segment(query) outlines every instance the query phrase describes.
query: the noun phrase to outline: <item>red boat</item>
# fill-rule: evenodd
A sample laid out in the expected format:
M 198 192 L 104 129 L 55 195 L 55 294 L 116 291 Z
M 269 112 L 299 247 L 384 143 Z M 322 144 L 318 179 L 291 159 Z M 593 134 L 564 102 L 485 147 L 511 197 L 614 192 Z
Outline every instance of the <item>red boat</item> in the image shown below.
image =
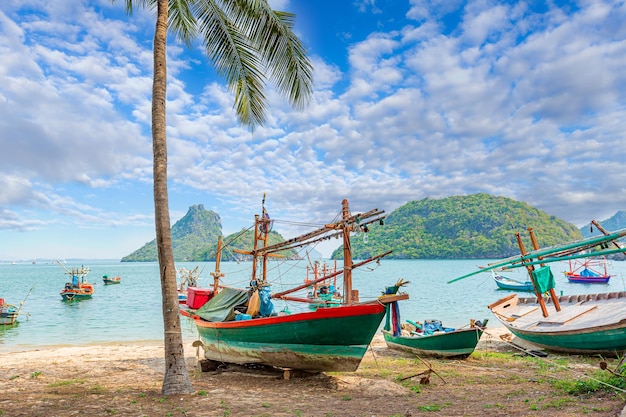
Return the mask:
M 610 274 L 608 274 L 607 269 L 608 262 L 607 262 L 606 258 L 588 258 L 581 261 L 577 260 L 570 260 L 570 271 L 565 271 L 564 273 L 569 282 L 578 283 L 598 283 L 607 284 L 610 278 Z

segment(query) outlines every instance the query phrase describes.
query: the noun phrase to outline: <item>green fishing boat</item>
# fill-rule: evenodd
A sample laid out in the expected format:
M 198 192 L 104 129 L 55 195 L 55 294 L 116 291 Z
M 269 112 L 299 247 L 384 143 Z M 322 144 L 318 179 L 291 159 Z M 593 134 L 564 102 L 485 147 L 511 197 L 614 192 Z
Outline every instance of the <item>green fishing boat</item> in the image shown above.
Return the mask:
M 534 286 L 535 297 L 520 297 L 515 293 L 497 301 L 488 306 L 495 316 L 508 330 L 521 339 L 546 349 L 566 353 L 613 356 L 623 355 L 626 350 L 626 292 L 557 296 L 555 292 L 555 280 L 548 263 L 612 254 L 626 251 L 616 241 L 626 235 L 626 229 L 610 233 L 604 230 L 594 221 L 595 225 L 603 232 L 603 236 L 589 238 L 561 245 L 540 249 L 532 230 L 528 229 L 534 250 L 527 252 L 522 242 L 520 234 L 516 234 L 521 254 L 494 263 L 480 270 L 455 279 L 450 282 L 465 278 L 490 269 L 500 268 L 507 269 L 525 267 Z M 599 251 L 593 251 L 597 246 Z
M 392 349 L 404 351 L 421 356 L 444 357 L 448 358 L 453 357 L 463 358 L 472 354 L 478 344 L 488 320 L 481 321 L 470 320 L 469 326 L 458 329 L 443 327 L 441 322 L 437 320 L 427 320 L 421 323 L 408 320 L 401 324 L 400 312 L 397 302 L 387 304 L 387 312 L 385 325 L 382 331 L 387 347 Z
M 360 302 L 357 290 L 352 288 L 352 272 L 360 266 L 381 258 L 391 252 L 379 255 L 357 263 L 353 263 L 349 238 L 350 232 L 358 230 L 364 232 L 364 226 L 373 222 L 382 222 L 383 212 L 375 209 L 366 213 L 351 214 L 346 199 L 342 203 L 341 219 L 314 231 L 273 245 L 268 245 L 268 237 L 272 223 L 264 207 L 261 215 L 255 216 L 253 247 L 250 251 L 237 250 L 252 257 L 252 275 L 249 287 L 243 290 L 219 285 L 219 279 L 224 275 L 218 270 L 222 242 L 218 240 L 215 277 L 213 288 L 207 302 L 196 309 L 181 304 L 180 312 L 194 320 L 200 339 L 195 346 L 202 346 L 206 360 L 215 362 L 241 364 L 261 364 L 281 368 L 315 372 L 334 371 L 340 372 L 356 371 L 385 314 L 385 304 L 409 297 L 405 294 L 389 294 L 370 301 Z M 289 250 L 333 237 L 344 238 L 344 256 L 343 269 L 312 280 L 294 288 L 278 293 L 271 292 L 267 271 L 268 258 Z M 343 298 L 341 304 L 320 306 L 311 310 L 306 306 L 299 312 L 275 311 L 272 299 L 306 303 L 318 303 L 316 299 L 309 297 L 298 297 L 289 295 L 337 276 L 343 275 Z

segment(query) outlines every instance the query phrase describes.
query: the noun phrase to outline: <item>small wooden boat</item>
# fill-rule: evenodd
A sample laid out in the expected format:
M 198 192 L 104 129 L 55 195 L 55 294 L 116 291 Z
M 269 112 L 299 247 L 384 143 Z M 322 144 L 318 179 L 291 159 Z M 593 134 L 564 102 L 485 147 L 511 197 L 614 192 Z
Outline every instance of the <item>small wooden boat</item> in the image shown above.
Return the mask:
M 511 278 L 507 276 L 502 275 L 492 271 L 492 275 L 494 280 L 499 289 L 508 290 L 527 292 L 533 292 L 534 288 L 531 281 L 522 281 Z
M 546 349 L 565 353 L 588 354 L 601 354 L 607 356 L 622 356 L 626 350 L 626 292 L 557 296 L 555 290 L 555 280 L 548 263 L 589 258 L 594 247 L 600 247 L 594 256 L 602 256 L 626 251 L 615 242 L 626 235 L 626 229 L 610 233 L 603 230 L 604 236 L 593 237 L 561 245 L 540 249 L 532 229 L 528 228 L 534 251 L 527 252 L 522 242 L 520 232 L 516 234 L 521 256 L 514 256 L 491 264 L 486 269 L 525 267 L 535 288 L 535 297 L 521 298 L 516 294 L 500 299 L 488 307 L 503 325 L 515 335 L 524 340 Z M 484 269 L 455 279 L 448 282 L 453 282 L 481 272 Z M 617 249 L 608 249 L 612 243 Z
M 85 278 L 90 271 L 88 267 L 81 266 L 80 268 L 72 268 L 71 270 L 66 267 L 61 262 L 57 261 L 58 264 L 64 268 L 67 274 L 71 277 L 71 281 L 66 283 L 64 289 L 59 293 L 64 301 L 75 301 L 91 298 L 94 292 L 94 288 L 93 284 L 86 282 Z
M 400 314 L 397 303 L 392 303 L 387 306 L 386 322 L 382 331 L 387 347 L 412 353 L 421 356 L 444 357 L 456 357 L 463 358 L 472 354 L 483 333 L 488 320 L 481 321 L 470 320 L 469 326 L 457 329 L 443 327 L 440 320 L 427 320 L 423 323 L 408 320 L 400 325 Z
M 21 312 L 23 306 L 26 300 L 30 294 L 33 288 L 31 288 L 22 302 L 17 306 L 13 304 L 6 303 L 4 298 L 0 298 L 0 325 L 6 326 L 15 324 L 19 315 L 24 313 Z M 28 313 L 25 314 L 28 315 Z
M 556 299 L 561 310 L 557 310 L 551 297 L 542 297 L 543 305 L 551 311 L 547 317 L 542 314 L 542 306 L 536 297 L 528 298 L 521 298 L 514 294 L 497 301 L 488 307 L 501 322 L 516 336 L 543 348 L 559 352 L 581 354 L 600 354 L 614 357 L 623 354 L 626 349 L 626 292 L 616 292 L 612 293 L 561 296 Z
M 337 286 L 337 273 L 327 280 L 321 279 L 337 271 L 336 263 L 332 272 L 325 261 L 320 267 L 320 261 L 315 261 L 312 267 L 306 266 L 307 274 L 304 283 L 309 285 L 310 290 L 306 297 L 310 300 L 309 308 L 313 310 L 326 307 L 335 307 L 341 305 L 343 299 Z M 311 271 L 311 276 L 308 275 Z
M 110 277 L 106 274 L 104 276 L 103 274 L 103 279 L 104 285 L 108 285 L 117 284 L 121 283 L 121 278 L 120 276 Z
M 180 283 L 178 285 L 177 289 L 178 295 L 178 299 L 180 304 L 186 304 L 188 297 L 188 288 L 194 288 L 198 286 L 198 282 L 199 276 L 198 265 L 193 270 L 189 270 L 183 267 L 177 269 L 177 273 L 179 276 Z
M 369 301 L 359 302 L 358 291 L 352 289 L 352 271 L 365 264 L 380 259 L 390 252 L 353 264 L 351 255 L 350 232 L 373 222 L 382 222 L 382 212 L 377 209 L 355 215 L 350 214 L 347 199 L 342 202 L 342 215 L 339 221 L 327 224 L 322 228 L 276 244 L 268 245 L 268 236 L 273 224 L 263 206 L 262 215 L 255 216 L 252 250 L 237 252 L 252 256 L 252 275 L 249 289 L 241 289 L 219 286 L 219 254 L 216 258 L 215 282 L 210 298 L 204 305 L 196 310 L 181 305 L 181 314 L 191 317 L 196 325 L 201 340 L 196 344 L 203 347 L 205 358 L 211 361 L 240 364 L 260 364 L 281 368 L 317 372 L 333 371 L 340 372 L 356 371 L 385 314 L 385 304 L 409 297 L 405 294 L 391 294 Z M 292 312 L 284 309 L 275 313 L 272 298 L 304 303 L 312 302 L 309 298 L 288 295 L 314 284 L 316 280 L 279 293 L 271 293 L 267 270 L 268 257 L 280 257 L 279 253 L 327 239 L 333 236 L 343 236 L 344 259 L 343 268 L 334 274 L 343 274 L 344 298 L 339 306 L 310 310 L 305 306 L 302 311 Z M 333 274 L 319 279 L 327 280 Z M 217 253 L 221 251 L 219 239 Z
M 576 260 L 570 260 L 569 263 L 570 270 L 564 272 L 565 275 L 569 282 L 576 283 L 598 283 L 605 284 L 609 282 L 610 276 L 607 270 L 608 263 L 606 258 L 588 258 L 590 259 Z
M 20 307 L 5 302 L 4 298 L 0 298 L 0 325 L 10 325 L 14 324 L 19 314 Z

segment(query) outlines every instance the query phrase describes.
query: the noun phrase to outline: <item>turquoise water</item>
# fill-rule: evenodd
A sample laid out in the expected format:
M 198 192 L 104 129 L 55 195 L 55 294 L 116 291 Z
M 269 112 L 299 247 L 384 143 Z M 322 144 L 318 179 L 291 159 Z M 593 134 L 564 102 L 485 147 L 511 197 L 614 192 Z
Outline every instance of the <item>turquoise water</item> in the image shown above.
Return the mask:
M 83 261 L 76 263 L 66 263 L 69 268 L 84 265 L 92 268 L 87 280 L 96 284 L 93 299 L 71 302 L 63 302 L 59 293 L 69 278 L 59 265 L 51 263 L 0 264 L 0 294 L 8 303 L 19 304 L 31 289 L 22 311 L 27 312 L 30 316 L 20 316 L 18 326 L 0 328 L 0 352 L 49 345 L 70 345 L 163 339 L 160 280 L 157 263 L 122 263 L 115 261 Z M 384 260 L 378 265 L 374 263 L 354 271 L 354 288 L 358 289 L 361 301 L 374 298 L 381 294 L 385 287 L 394 284 L 400 277 L 411 282 L 402 289 L 410 295 L 410 300 L 401 303 L 402 317 L 414 320 L 439 319 L 448 327 L 460 327 L 468 324 L 470 318 L 480 319 L 489 318 L 492 325 L 499 325 L 486 306 L 510 293 L 497 288 L 489 273 L 480 274 L 448 285 L 449 280 L 476 270 L 477 265 L 484 265 L 489 261 L 467 260 Z M 626 290 L 626 262 L 614 262 L 610 269 L 612 276 L 609 284 L 569 284 L 561 272 L 568 268 L 566 263 L 551 264 L 557 283 L 556 291 L 565 295 Z M 307 275 L 304 261 L 274 262 L 269 263 L 269 275 L 274 277 L 272 291 L 276 292 L 301 284 Z M 222 281 L 231 286 L 245 287 L 250 280 L 249 263 L 223 262 L 220 269 L 226 274 Z M 176 268 L 194 269 L 197 265 L 201 271 L 199 286 L 208 287 L 213 282 L 210 272 L 214 270 L 214 263 L 178 263 Z M 297 311 L 304 307 L 300 303 L 274 300 L 275 309 Z M 192 339 L 196 336 L 195 325 L 188 319 L 182 318 L 183 337 Z M 122 276 L 122 284 L 104 286 L 102 280 L 104 274 Z M 519 279 L 525 278 L 520 273 L 512 272 L 506 275 Z

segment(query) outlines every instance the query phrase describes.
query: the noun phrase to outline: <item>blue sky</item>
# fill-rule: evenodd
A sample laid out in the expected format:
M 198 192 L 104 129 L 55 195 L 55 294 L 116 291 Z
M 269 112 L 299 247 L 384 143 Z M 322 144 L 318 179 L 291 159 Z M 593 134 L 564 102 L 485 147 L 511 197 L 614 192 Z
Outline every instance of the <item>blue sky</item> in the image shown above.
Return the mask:
M 296 13 L 296 31 L 307 46 L 315 69 L 315 96 L 305 112 L 294 111 L 270 89 L 270 115 L 267 125 L 252 132 L 239 126 L 232 110 L 233 97 L 213 72 L 198 45 L 191 49 L 171 41 L 168 47 L 168 130 L 170 207 L 173 225 L 195 203 L 220 214 L 225 235 L 249 226 L 265 192 L 271 217 L 300 222 L 327 223 L 339 212 L 342 198 L 349 198 L 353 212 L 378 208 L 390 212 L 408 201 L 482 192 L 518 199 L 579 226 L 626 209 L 626 24 L 626 6 L 623 1 L 537 2 L 500 1 L 415 0 L 269 1 L 276 8 Z M 121 258 L 154 238 L 150 124 L 153 15 L 141 9 L 126 17 L 123 0 L 2 0 L 0 8 L 0 260 L 25 260 L 37 258 Z M 299 232 L 277 224 L 277 230 L 287 237 Z

